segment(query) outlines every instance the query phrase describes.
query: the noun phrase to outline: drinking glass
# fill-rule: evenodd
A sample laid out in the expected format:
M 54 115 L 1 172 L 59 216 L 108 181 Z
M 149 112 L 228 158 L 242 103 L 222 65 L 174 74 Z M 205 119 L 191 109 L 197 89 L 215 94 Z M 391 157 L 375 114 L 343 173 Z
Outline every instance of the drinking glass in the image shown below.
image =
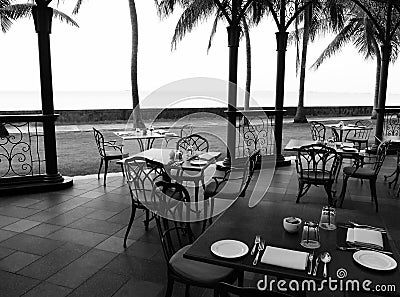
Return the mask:
M 149 128 L 150 134 L 154 134 L 153 133 L 154 128 L 151 124 Z
M 300 244 L 304 247 L 310 249 L 316 249 L 320 247 L 319 231 L 319 227 L 317 223 L 309 221 L 304 223 L 301 241 Z
M 325 206 L 322 208 L 320 221 L 319 226 L 320 228 L 328 230 L 335 230 L 336 228 L 336 209 L 329 206 Z
M 141 130 L 139 129 L 141 128 L 136 128 L 136 134 L 139 135 L 140 135 Z

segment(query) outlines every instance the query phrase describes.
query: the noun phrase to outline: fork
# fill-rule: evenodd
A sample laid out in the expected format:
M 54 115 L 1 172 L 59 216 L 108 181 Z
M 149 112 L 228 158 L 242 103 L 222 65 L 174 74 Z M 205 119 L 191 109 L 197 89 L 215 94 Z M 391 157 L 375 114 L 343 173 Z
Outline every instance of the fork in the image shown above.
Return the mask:
M 391 255 L 394 253 L 387 251 L 374 249 L 370 248 L 362 247 L 363 248 L 355 247 L 349 247 L 337 246 L 337 249 L 344 251 L 351 251 L 368 250 L 373 251 L 389 255 Z
M 264 250 L 265 245 L 265 241 L 263 239 L 259 244 L 257 253 L 255 258 L 253 262 L 253 265 L 255 265 L 259 262 L 258 261 L 260 255 L 260 252 Z
M 310 265 L 308 273 L 308 275 L 311 275 L 312 271 L 313 264 L 314 252 L 314 251 L 311 253 L 309 253 L 308 259 L 310 263 L 309 265 Z
M 260 243 L 261 239 L 260 235 L 256 235 L 254 242 L 254 244 L 250 254 L 253 255 L 254 255 L 254 254 L 256 250 L 257 245 Z

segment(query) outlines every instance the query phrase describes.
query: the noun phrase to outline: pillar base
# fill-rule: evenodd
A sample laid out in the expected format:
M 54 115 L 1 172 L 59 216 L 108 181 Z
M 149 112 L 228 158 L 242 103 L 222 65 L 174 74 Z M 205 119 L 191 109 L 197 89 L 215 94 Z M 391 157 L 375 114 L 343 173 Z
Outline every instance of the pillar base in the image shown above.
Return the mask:
M 276 160 L 276 167 L 280 167 L 291 166 L 291 160 L 287 158 L 286 158 L 282 155 L 277 155 Z

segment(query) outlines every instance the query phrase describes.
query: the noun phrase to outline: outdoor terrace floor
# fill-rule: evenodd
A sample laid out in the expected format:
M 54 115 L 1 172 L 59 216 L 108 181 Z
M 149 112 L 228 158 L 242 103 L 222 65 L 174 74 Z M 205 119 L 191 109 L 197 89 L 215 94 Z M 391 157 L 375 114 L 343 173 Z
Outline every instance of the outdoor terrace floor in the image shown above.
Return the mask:
M 0 295 L 9 297 L 18 296 L 31 297 L 62 296 L 147 296 L 164 296 L 166 283 L 166 267 L 154 222 L 151 223 L 149 232 L 144 230 L 142 212 L 138 211 L 128 243 L 129 247 L 125 251 L 122 246 L 126 225 L 130 216 L 130 203 L 129 190 L 121 174 L 110 174 L 105 188 L 96 176 L 75 177 L 73 188 L 56 192 L 7 197 L 0 198 Z M 350 179 L 344 208 L 355 208 L 381 217 L 391 237 L 400 250 L 400 225 L 397 218 L 400 213 L 400 201 L 384 182 L 382 176 L 394 170 L 394 156 L 389 156 L 386 160 L 379 179 L 377 187 L 380 210 L 377 215 L 374 210 L 374 204 L 370 201 L 368 181 L 361 184 L 361 181 Z M 271 185 L 264 199 L 278 203 L 295 203 L 298 184 L 294 165 L 277 169 Z M 312 187 L 306 196 L 302 198 L 301 203 L 323 206 L 328 202 L 323 189 Z M 213 296 L 211 291 L 192 287 L 191 296 Z M 173 296 L 184 296 L 183 285 L 175 284 Z M 245 274 L 246 281 L 250 283 L 256 279 L 255 275 Z M 340 179 L 336 187 L 340 192 Z

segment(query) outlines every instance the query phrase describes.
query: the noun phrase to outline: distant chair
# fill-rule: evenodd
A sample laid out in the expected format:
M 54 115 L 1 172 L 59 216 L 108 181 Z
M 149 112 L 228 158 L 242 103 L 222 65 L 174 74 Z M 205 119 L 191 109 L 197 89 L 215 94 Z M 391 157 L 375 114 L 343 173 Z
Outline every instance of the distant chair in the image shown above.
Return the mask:
M 316 121 L 311 121 L 310 124 L 312 140 L 317 141 L 324 141 L 326 136 L 326 129 L 325 125 L 321 123 Z
M 343 170 L 344 175 L 343 180 L 343 184 L 341 193 L 340 198 L 340 207 L 342 207 L 346 191 L 347 186 L 347 182 L 350 177 L 362 179 L 362 180 L 367 179 L 369 180 L 371 193 L 371 200 L 375 201 L 376 212 L 378 212 L 378 205 L 376 189 L 376 181 L 380 170 L 382 166 L 385 159 L 388 148 L 390 144 L 390 141 L 384 141 L 378 146 L 376 156 L 369 157 L 375 159 L 375 161 L 370 163 L 363 160 L 363 159 L 354 166 L 344 167 Z M 370 167 L 363 165 L 367 165 L 370 164 Z
M 98 130 L 93 127 L 94 136 L 99 153 L 100 157 L 100 164 L 98 174 L 98 179 L 100 179 L 100 175 L 102 167 L 104 162 L 105 167 L 104 172 L 104 187 L 106 184 L 106 179 L 108 168 L 109 161 L 114 160 L 122 160 L 130 155 L 122 152 L 122 145 L 116 145 L 116 141 L 105 141 L 102 133 Z M 124 175 L 123 166 L 121 163 L 122 172 Z
M 187 124 L 183 126 L 182 127 L 180 131 L 180 137 L 183 138 L 188 136 L 192 134 L 193 132 L 193 125 L 191 124 Z
M 356 130 L 355 129 L 353 133 L 347 133 L 353 135 L 346 135 L 345 140 L 346 141 L 353 142 L 358 149 L 360 150 L 362 146 L 362 144 L 365 144 L 366 148 L 368 148 L 368 145 L 369 139 L 372 129 L 365 129 L 361 130 Z M 359 120 L 355 122 L 355 125 L 359 126 L 363 126 L 366 128 L 370 128 L 373 124 L 371 121 L 367 120 Z
M 323 186 L 328 196 L 328 201 L 329 205 L 333 205 L 332 190 L 333 183 L 335 182 L 336 174 L 340 164 L 341 158 L 338 154 L 335 149 L 326 146 L 322 144 L 312 144 L 310 145 L 303 146 L 299 149 L 296 161 L 296 167 L 299 185 L 298 193 L 296 203 L 300 202 L 300 197 L 304 196 L 312 185 Z
M 194 151 L 208 152 L 209 148 L 209 144 L 207 139 L 202 136 L 198 134 L 192 134 L 178 140 L 177 144 L 176 149 L 185 152 L 189 147 Z

